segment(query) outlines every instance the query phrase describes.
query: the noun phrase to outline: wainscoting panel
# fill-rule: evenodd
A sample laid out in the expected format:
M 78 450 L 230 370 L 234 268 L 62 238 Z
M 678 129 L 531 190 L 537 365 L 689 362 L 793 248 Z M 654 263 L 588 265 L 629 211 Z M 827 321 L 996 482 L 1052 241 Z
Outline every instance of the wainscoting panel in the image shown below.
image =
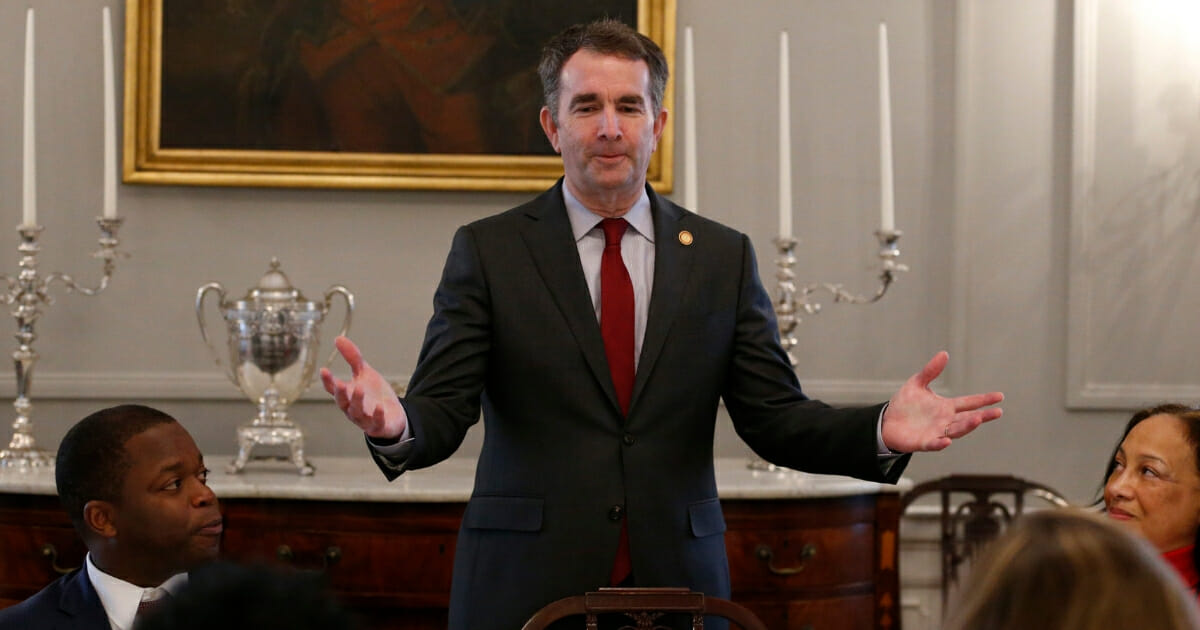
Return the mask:
M 1067 404 L 1073 409 L 1127 409 L 1167 400 L 1196 401 L 1200 396 L 1195 370 L 1200 349 L 1196 315 L 1200 308 L 1200 198 L 1200 120 L 1194 114 L 1200 107 L 1200 7 L 1191 2 L 1130 3 L 1119 0 L 1080 0 L 1075 3 L 1075 71 L 1072 162 L 1067 368 Z

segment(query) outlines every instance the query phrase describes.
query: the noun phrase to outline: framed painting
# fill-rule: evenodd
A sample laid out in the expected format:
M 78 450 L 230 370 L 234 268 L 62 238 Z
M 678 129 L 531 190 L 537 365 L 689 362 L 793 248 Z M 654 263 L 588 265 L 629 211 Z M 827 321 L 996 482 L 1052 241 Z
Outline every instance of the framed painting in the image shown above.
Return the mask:
M 536 67 L 542 44 L 565 26 L 608 16 L 623 20 L 661 45 L 673 69 L 675 0 L 592 0 L 586 3 L 555 0 L 189 0 L 126 0 L 124 181 L 130 183 L 221 186 L 531 191 L 547 188 L 563 173 L 561 164 L 537 122 L 542 99 Z M 673 128 L 670 119 L 648 170 L 648 181 L 663 193 L 672 188 Z M 673 80 L 667 84 L 664 103 L 673 103 Z

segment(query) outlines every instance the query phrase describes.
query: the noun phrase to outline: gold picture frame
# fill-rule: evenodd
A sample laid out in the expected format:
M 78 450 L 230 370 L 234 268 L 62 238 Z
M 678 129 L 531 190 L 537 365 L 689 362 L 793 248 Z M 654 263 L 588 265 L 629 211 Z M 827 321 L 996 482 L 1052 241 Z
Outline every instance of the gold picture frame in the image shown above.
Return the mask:
M 411 2 L 424 14 L 403 16 L 406 29 L 416 20 L 445 37 L 432 44 L 433 39 L 394 40 L 409 47 L 405 67 L 447 65 L 447 60 L 474 59 L 455 70 L 453 78 L 431 85 L 432 68 L 416 68 L 421 80 L 408 80 L 423 91 L 410 111 L 426 111 L 442 118 L 441 126 L 412 122 L 395 146 L 421 145 L 413 149 L 375 148 L 392 111 L 379 104 L 378 124 L 372 129 L 360 116 L 335 118 L 347 94 L 381 94 L 381 104 L 398 98 L 384 90 L 328 88 L 321 98 L 335 114 L 322 117 L 321 133 L 307 133 L 303 126 L 319 117 L 310 115 L 313 68 L 329 68 L 328 57 L 356 46 L 315 16 L 341 4 L 327 0 L 266 3 L 253 0 L 204 0 L 171 4 L 165 16 L 163 0 L 126 0 L 123 180 L 127 183 L 173 185 L 384 189 L 532 191 L 548 188 L 562 173 L 562 162 L 540 135 L 536 113 L 541 101 L 540 83 L 529 81 L 542 40 L 532 43 L 513 33 L 531 22 L 550 33 L 584 18 L 552 25 L 553 12 L 574 11 L 589 20 L 603 3 L 563 3 L 558 0 L 540 0 Z M 675 0 L 609 0 L 635 7 L 637 28 L 659 44 L 674 68 Z M 672 191 L 673 127 L 670 116 L 648 170 L 648 181 L 660 192 Z M 492 120 L 501 108 L 490 95 L 520 94 L 524 113 L 516 105 L 502 108 L 501 126 L 520 117 L 518 140 L 511 140 Z M 275 77 L 262 70 L 284 67 L 277 59 L 303 66 L 307 83 Z M 272 109 L 285 102 L 298 104 L 284 116 L 275 109 L 264 119 L 258 96 L 269 92 Z M 282 6 L 307 4 L 312 8 L 298 11 L 285 28 L 275 28 Z M 480 31 L 479 11 L 489 11 L 499 30 L 491 35 Z M 464 24 L 462 5 L 475 12 L 471 27 L 437 31 L 446 23 Z M 317 149 L 299 145 L 315 136 L 335 138 Z M 420 46 L 443 45 L 454 47 L 449 53 L 427 54 Z M 246 60 L 252 46 L 263 56 L 254 67 Z M 668 81 L 663 103 L 673 103 L 674 81 Z M 348 76 L 347 81 L 377 78 L 374 71 Z M 465 99 L 461 110 L 479 113 L 477 117 L 451 116 Z M 504 22 L 498 11 L 527 12 Z M 498 41 L 509 48 L 506 54 L 491 54 Z M 430 16 L 429 5 L 446 9 Z M 336 138 L 329 130 L 349 129 Z M 495 70 L 498 63 L 518 66 Z M 385 51 L 397 58 L 396 46 Z

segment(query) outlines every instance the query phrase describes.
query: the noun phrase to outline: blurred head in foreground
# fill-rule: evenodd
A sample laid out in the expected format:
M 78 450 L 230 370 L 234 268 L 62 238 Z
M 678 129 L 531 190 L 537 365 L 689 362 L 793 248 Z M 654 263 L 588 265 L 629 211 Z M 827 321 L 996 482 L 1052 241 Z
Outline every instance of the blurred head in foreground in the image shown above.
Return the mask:
M 314 572 L 290 570 L 261 566 L 243 566 L 222 562 L 212 564 L 191 573 L 188 584 L 179 595 L 136 626 L 135 630 L 353 630 L 359 628 L 359 623 L 326 588 L 322 576 Z
M 1020 517 L 1002 536 L 992 543 L 975 563 L 947 617 L 944 630 L 1096 630 L 1114 628 L 1138 628 L 1144 630 L 1192 630 L 1200 627 L 1200 619 L 1195 600 L 1175 573 L 1147 543 L 1096 515 L 1072 509 L 1041 511 Z

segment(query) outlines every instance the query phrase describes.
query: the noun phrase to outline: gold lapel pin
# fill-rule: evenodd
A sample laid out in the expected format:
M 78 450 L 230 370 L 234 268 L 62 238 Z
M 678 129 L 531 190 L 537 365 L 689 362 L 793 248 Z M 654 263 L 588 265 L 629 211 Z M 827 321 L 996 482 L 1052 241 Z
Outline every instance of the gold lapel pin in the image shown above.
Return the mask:
M 690 232 L 686 230 L 681 230 L 678 235 L 678 239 L 681 244 L 685 246 L 688 246 L 692 244 L 694 240 L 693 236 Z

